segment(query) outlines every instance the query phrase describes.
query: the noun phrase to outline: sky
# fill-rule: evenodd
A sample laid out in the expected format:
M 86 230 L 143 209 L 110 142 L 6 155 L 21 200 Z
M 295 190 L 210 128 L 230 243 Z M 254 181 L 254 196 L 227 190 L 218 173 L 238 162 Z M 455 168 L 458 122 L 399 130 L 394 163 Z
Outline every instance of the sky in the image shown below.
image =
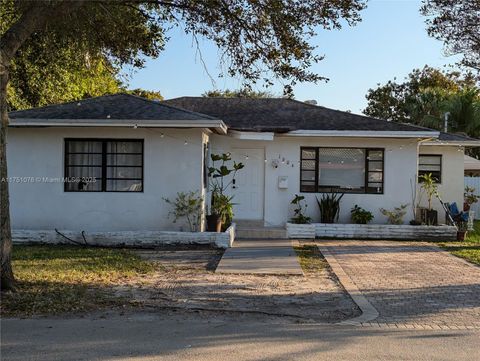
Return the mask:
M 424 17 L 419 13 L 421 1 L 411 0 L 370 0 L 366 9 L 361 13 L 362 22 L 353 27 L 344 26 L 341 30 L 330 31 L 320 30 L 318 35 L 312 41 L 319 46 L 318 53 L 325 55 L 325 59 L 310 69 L 315 72 L 330 79 L 328 83 L 299 83 L 294 88 L 295 98 L 299 100 L 316 100 L 318 104 L 330 108 L 361 113 L 366 105 L 365 95 L 369 89 L 394 78 L 401 81 L 413 68 L 420 68 L 427 64 L 436 67 L 442 67 L 449 64 L 455 64 L 460 58 L 445 56 L 442 42 L 427 36 Z M 170 40 L 160 58 L 147 60 L 146 67 L 133 73 L 129 82 L 129 89 L 140 88 L 160 91 L 165 99 L 183 96 L 199 96 L 207 90 L 216 89 L 237 89 L 241 87 L 241 80 L 227 77 L 213 79 L 207 74 L 215 75 L 220 72 L 218 65 L 218 49 L 210 41 L 201 41 L 200 46 L 204 67 L 190 36 L 184 34 L 178 28 L 169 32 Z M 269 91 L 282 95 L 282 85 L 278 83 Z M 259 85 L 256 90 L 264 90 Z

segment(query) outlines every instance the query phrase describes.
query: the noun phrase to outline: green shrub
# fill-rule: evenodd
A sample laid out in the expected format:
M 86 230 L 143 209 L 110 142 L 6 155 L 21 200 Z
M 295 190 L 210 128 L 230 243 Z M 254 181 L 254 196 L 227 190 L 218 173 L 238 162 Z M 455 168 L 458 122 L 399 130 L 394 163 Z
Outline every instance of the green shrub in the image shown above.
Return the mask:
M 388 218 L 388 223 L 396 225 L 403 224 L 403 217 L 404 217 L 406 213 L 406 209 L 408 205 L 409 204 L 402 204 L 404 205 L 400 205 L 400 207 L 396 207 L 392 210 L 387 210 L 383 208 L 380 208 L 380 212 Z
M 173 216 L 174 220 L 174 224 L 178 219 L 185 218 L 189 226 L 189 231 L 194 232 L 199 231 L 200 229 L 201 216 L 203 207 L 203 197 L 197 192 L 191 191 L 187 193 L 182 192 L 178 192 L 176 197 L 173 201 L 167 198 L 164 198 L 164 201 L 172 206 L 173 210 L 168 214 Z
M 304 196 L 300 196 L 297 193 L 291 203 L 297 206 L 294 210 L 294 217 L 290 218 L 292 223 L 301 224 L 307 224 L 311 222 L 311 218 L 305 215 L 304 216 L 304 212 L 308 206 L 307 204 L 303 204 L 302 202 L 303 202 L 305 198 Z
M 362 208 L 357 205 L 355 205 L 351 210 L 351 219 L 353 223 L 358 224 L 366 224 L 370 222 L 374 217 L 372 213 Z

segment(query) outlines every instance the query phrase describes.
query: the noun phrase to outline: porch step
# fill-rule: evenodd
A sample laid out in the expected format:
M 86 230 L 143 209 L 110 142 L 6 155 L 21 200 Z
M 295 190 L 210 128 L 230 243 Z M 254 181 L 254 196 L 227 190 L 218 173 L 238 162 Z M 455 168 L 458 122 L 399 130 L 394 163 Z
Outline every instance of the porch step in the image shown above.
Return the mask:
M 236 238 L 239 239 L 286 239 L 287 237 L 286 229 L 278 227 L 260 227 L 256 228 L 236 228 Z
M 234 219 L 233 222 L 236 224 L 237 228 L 245 228 L 243 229 L 252 228 L 263 228 L 264 226 L 264 221 L 262 220 L 238 220 Z

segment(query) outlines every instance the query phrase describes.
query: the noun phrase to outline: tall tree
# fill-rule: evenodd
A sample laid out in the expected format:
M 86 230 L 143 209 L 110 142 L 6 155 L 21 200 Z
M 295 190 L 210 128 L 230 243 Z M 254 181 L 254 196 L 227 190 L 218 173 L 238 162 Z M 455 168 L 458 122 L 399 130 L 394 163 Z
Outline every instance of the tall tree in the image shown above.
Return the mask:
M 344 0 L 272 1 L 260 2 L 256 0 L 124 0 L 120 1 L 102 0 L 93 1 L 81 0 L 50 0 L 46 1 L 6 0 L 14 15 L 12 20 L 0 36 L 0 108 L 1 112 L 0 139 L 0 228 L 1 288 L 8 289 L 13 287 L 14 279 L 11 267 L 11 238 L 8 187 L 7 174 L 6 140 L 8 124 L 7 101 L 7 86 L 11 66 L 20 48 L 37 36 L 41 37 L 45 44 L 63 44 L 68 48 L 73 44 L 84 53 L 102 54 L 110 59 L 117 65 L 129 64 L 142 67 L 144 56 L 157 57 L 163 49 L 165 42 L 165 30 L 174 25 L 179 25 L 196 40 L 200 36 L 212 40 L 222 52 L 221 57 L 229 75 L 242 77 L 249 83 L 264 80 L 270 84 L 269 73 L 288 82 L 286 92 L 297 81 L 319 81 L 325 78 L 308 70 L 313 63 L 322 60 L 321 56 L 316 55 L 314 46 L 309 43 L 318 26 L 328 29 L 341 27 L 342 21 L 351 25 L 360 20 L 359 13 L 365 6 L 365 0 Z
M 463 75 L 457 71 L 443 71 L 430 67 L 426 66 L 422 69 L 415 69 L 401 82 L 394 80 L 382 85 L 379 83 L 377 88 L 368 90 L 366 97 L 368 102 L 366 108 L 363 112 L 367 115 L 383 119 L 418 124 L 422 124 L 425 115 L 440 116 L 441 108 L 446 100 L 453 94 L 459 92 L 462 88 L 475 86 L 475 78 L 470 74 Z
M 112 67 L 108 60 L 102 56 L 93 57 L 88 54 L 78 54 L 72 49 L 61 49 L 55 52 L 56 58 L 52 60 L 35 56 L 33 49 L 26 49 L 12 64 L 10 72 L 10 82 L 7 90 L 9 111 L 24 109 L 77 100 L 107 94 L 118 93 L 121 89 L 121 83 L 118 79 L 118 70 Z
M 466 66 L 475 69 L 480 72 L 480 1 L 476 0 L 424 0 L 421 9 L 422 14 L 427 16 L 427 28 L 429 35 L 438 39 L 444 41 L 447 53 L 452 54 L 459 54 L 463 55 L 462 63 Z

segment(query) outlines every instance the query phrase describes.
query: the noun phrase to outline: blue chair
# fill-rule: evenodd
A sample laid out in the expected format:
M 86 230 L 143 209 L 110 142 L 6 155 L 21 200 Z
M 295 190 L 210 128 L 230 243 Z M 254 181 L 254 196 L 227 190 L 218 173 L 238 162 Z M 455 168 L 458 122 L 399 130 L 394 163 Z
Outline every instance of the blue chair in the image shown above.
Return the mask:
M 455 222 L 467 222 L 469 217 L 469 216 L 468 212 L 464 212 L 459 210 L 456 202 L 454 202 L 448 205 L 448 207 L 449 211 L 451 216 Z

